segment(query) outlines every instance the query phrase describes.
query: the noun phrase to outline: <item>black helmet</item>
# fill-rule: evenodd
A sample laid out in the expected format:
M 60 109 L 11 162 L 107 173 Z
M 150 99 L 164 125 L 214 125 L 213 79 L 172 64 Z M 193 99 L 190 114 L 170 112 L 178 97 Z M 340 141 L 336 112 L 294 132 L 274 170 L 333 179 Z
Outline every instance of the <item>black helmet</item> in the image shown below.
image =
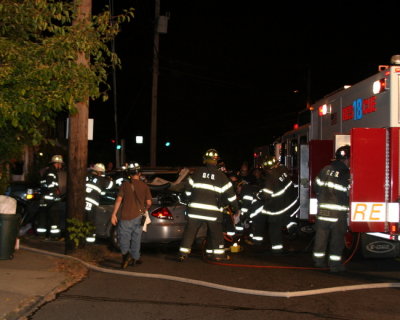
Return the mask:
M 345 145 L 345 146 L 340 147 L 336 150 L 335 154 L 335 158 L 336 160 L 340 160 L 349 159 L 350 157 L 350 147 L 349 145 Z
M 220 159 L 218 152 L 214 149 L 208 149 L 204 155 L 203 156 L 203 160 L 206 161 L 218 161 L 218 159 Z
M 275 156 L 268 155 L 267 157 L 266 155 L 262 164 L 262 167 L 265 169 L 269 169 L 275 166 L 278 162 Z

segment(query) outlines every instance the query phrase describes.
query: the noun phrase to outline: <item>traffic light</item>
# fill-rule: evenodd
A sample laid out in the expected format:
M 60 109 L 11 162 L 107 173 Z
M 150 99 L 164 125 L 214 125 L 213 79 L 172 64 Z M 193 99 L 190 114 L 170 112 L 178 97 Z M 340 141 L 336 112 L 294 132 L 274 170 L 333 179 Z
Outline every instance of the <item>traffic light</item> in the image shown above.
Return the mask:
M 118 150 L 122 149 L 122 145 L 118 144 L 116 146 L 117 151 Z
M 171 146 L 171 144 L 168 140 L 166 143 L 165 141 L 165 146 L 167 147 Z

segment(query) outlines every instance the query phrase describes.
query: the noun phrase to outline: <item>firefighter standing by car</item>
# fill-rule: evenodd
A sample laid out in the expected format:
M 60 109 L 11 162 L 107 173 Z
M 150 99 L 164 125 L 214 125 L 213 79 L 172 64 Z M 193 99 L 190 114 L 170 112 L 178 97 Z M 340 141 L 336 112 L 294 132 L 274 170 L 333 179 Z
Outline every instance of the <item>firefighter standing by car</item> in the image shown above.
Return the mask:
M 299 206 L 298 192 L 286 168 L 278 162 L 274 156 L 267 156 L 263 164 L 265 171 L 265 182 L 264 186 L 260 191 L 258 196 L 262 201 L 262 205 L 256 208 L 250 213 L 254 226 L 254 233 L 252 237 L 254 241 L 262 242 L 264 239 L 264 230 L 267 222 L 268 224 L 268 231 L 271 247 L 272 254 L 281 254 L 285 253 L 283 242 L 283 236 L 282 232 L 288 221 L 290 216 Z
M 55 202 L 60 201 L 63 195 L 61 191 L 61 185 L 63 184 L 60 180 L 60 171 L 62 170 L 64 163 L 62 155 L 54 155 L 51 159 L 50 166 L 45 171 L 40 182 L 42 190 L 42 197 L 39 204 L 38 223 L 36 230 L 37 235 L 41 237 L 46 237 L 48 236 L 53 239 L 58 239 L 61 235 L 61 218 L 57 212 L 51 212 L 50 208 Z
M 207 223 L 208 235 L 206 252 L 211 259 L 216 261 L 229 260 L 229 256 L 225 254 L 222 221 L 223 223 L 223 206 L 230 205 L 235 213 L 238 211 L 238 207 L 237 198 L 232 184 L 227 176 L 217 168 L 217 162 L 219 158 L 218 152 L 214 149 L 208 149 L 203 157 L 204 166 L 196 170 L 188 179 L 188 187 L 186 191 L 189 198 L 188 209 L 188 220 L 179 251 L 178 261 L 184 261 L 190 253 L 193 242 L 200 227 L 203 223 Z
M 317 195 L 318 207 L 316 226 L 316 232 L 313 253 L 313 257 L 316 267 L 326 267 L 326 253 L 329 242 L 329 251 L 328 264 L 331 272 L 337 272 L 344 271 L 345 267 L 341 261 L 343 250 L 345 246 L 344 239 L 347 228 L 347 214 L 349 210 L 350 169 L 349 171 L 350 153 L 350 145 L 339 147 L 335 153 L 335 160 L 320 171 L 314 182 L 314 189 Z
M 104 176 L 105 172 L 105 167 L 103 163 L 96 163 L 90 170 L 90 171 L 86 178 L 85 190 L 85 220 L 92 223 L 94 227 L 95 225 L 96 211 L 99 205 L 100 197 L 104 192 L 104 190 L 109 189 L 113 187 L 113 180 L 108 179 Z M 96 238 L 96 234 L 94 233 L 90 236 L 86 236 L 86 242 L 91 243 L 95 242 Z

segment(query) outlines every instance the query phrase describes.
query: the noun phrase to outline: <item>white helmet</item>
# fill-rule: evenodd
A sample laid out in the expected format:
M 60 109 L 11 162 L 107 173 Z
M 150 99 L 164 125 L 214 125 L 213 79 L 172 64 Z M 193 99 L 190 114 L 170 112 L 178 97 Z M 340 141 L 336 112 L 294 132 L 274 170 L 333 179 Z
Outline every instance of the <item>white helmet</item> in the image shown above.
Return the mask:
M 63 159 L 62 155 L 53 155 L 51 159 L 51 163 L 59 163 L 63 164 L 64 162 L 63 163 Z
M 92 169 L 95 171 L 96 171 L 104 173 L 105 171 L 105 167 L 103 163 L 96 163 L 93 167 Z

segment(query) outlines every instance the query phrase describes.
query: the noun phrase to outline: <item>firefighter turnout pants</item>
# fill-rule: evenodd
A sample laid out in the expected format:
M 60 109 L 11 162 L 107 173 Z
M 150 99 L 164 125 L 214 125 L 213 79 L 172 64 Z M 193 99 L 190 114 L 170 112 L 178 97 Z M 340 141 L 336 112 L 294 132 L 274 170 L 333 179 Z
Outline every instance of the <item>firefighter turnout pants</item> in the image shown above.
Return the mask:
M 345 242 L 344 238 L 347 230 L 347 213 L 340 213 L 337 221 L 331 221 L 322 219 L 317 216 L 316 226 L 315 224 L 316 232 L 314 245 L 313 252 L 313 257 L 314 261 L 317 266 L 324 266 L 326 262 L 326 257 L 327 249 L 329 254 L 328 261 L 328 265 L 332 267 L 340 265 L 343 251 L 345 246 Z
M 278 253 L 283 251 L 283 236 L 282 232 L 284 227 L 287 223 L 287 215 L 283 214 L 277 215 L 273 215 L 259 214 L 252 219 L 253 229 L 254 232 L 252 237 L 253 241 L 260 242 L 264 241 L 264 236 L 267 232 L 269 237 L 271 248 L 272 253 Z
M 206 252 L 216 257 L 221 256 L 225 254 L 224 245 L 223 230 L 223 226 L 221 222 L 212 221 L 208 221 L 199 219 L 188 218 L 180 248 L 180 254 L 190 254 L 192 246 L 196 238 L 199 229 L 203 224 L 207 224 L 207 243 Z

